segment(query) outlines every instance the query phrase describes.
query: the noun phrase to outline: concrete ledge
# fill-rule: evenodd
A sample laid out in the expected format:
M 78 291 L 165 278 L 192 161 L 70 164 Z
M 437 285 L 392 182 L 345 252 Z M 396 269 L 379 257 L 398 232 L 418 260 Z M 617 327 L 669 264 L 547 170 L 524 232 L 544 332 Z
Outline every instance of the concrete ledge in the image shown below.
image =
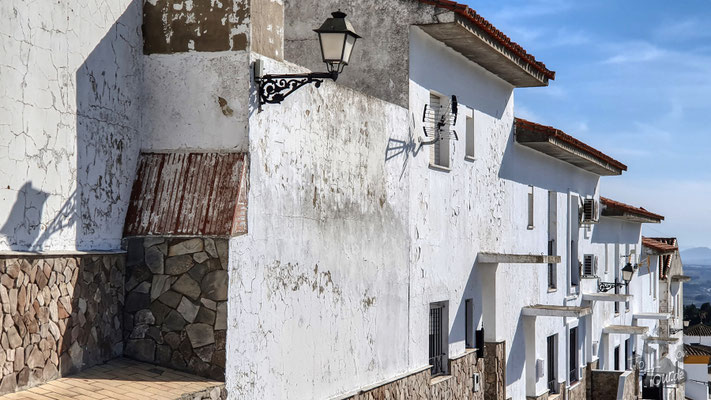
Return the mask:
M 547 305 L 535 305 L 522 308 L 522 314 L 525 316 L 537 316 L 560 317 L 566 317 L 577 318 L 592 314 L 592 307 L 586 307 L 563 306 Z
M 688 282 L 692 279 L 691 278 L 690 276 L 682 275 L 674 275 L 670 278 L 674 282 L 679 282 L 683 283 Z
M 645 340 L 646 341 L 650 343 L 659 343 L 664 344 L 675 343 L 679 341 L 679 338 L 675 337 L 653 337 L 649 336 L 651 337 L 646 337 Z
M 509 263 L 532 264 L 538 264 L 561 263 L 561 256 L 538 255 L 530 254 L 509 254 L 486 252 L 479 252 L 477 259 L 478 263 L 490 264 Z
M 633 319 L 638 319 L 659 320 L 667 320 L 671 317 L 669 313 L 637 313 L 633 315 Z
M 603 334 L 621 334 L 636 335 L 640 335 L 644 334 L 648 331 L 648 327 L 642 326 L 615 325 L 610 325 L 602 329 Z
M 583 293 L 582 300 L 591 301 L 596 301 L 619 302 L 624 302 L 629 300 L 633 298 L 633 295 L 622 294 L 608 293 Z

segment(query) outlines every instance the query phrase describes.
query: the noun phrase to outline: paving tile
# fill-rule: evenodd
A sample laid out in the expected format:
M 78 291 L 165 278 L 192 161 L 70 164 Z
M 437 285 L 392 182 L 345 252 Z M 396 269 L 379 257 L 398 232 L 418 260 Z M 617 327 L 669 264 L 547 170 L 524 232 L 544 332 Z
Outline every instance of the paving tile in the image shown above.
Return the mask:
M 179 399 L 181 395 L 209 389 L 224 383 L 195 376 L 179 371 L 122 358 L 113 360 L 102 365 L 92 368 L 74 376 L 64 377 L 27 390 L 11 394 L 0 396 L 0 400 L 142 400 L 146 399 L 157 400 L 166 400 Z

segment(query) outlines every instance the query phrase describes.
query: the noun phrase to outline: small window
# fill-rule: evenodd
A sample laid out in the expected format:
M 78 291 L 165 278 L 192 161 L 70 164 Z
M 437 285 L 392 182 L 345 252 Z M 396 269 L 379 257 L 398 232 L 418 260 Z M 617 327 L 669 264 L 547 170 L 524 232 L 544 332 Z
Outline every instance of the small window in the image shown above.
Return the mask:
M 549 190 L 548 203 L 548 255 L 553 256 L 557 255 L 556 241 L 557 235 L 557 193 Z M 553 263 L 548 263 L 548 290 L 554 290 L 557 288 L 557 264 Z
M 625 371 L 630 369 L 632 355 L 631 354 L 631 341 L 629 338 L 625 340 L 625 359 L 624 363 L 625 367 Z
M 578 372 L 578 349 L 577 351 L 578 344 L 577 327 L 575 327 L 570 329 L 569 348 L 569 381 L 571 385 L 579 381 Z
M 448 373 L 448 336 L 446 306 L 446 302 L 440 302 L 430 304 L 429 337 L 429 358 L 431 369 L 431 376 L 444 375 Z
M 430 163 L 433 165 L 446 168 L 450 167 L 449 157 L 450 141 L 449 137 L 445 135 L 444 137 L 434 139 L 437 139 L 431 147 L 430 156 Z M 441 117 L 443 112 L 443 98 L 437 94 L 430 92 L 430 108 L 433 110 L 434 114 L 433 124 L 437 124 Z
M 549 392 L 554 394 L 558 393 L 557 370 L 556 366 L 557 364 L 557 335 L 552 335 L 547 338 L 547 377 L 548 389 L 551 391 Z
M 614 363 L 613 370 L 615 371 L 619 371 L 620 369 L 620 346 L 616 346 L 614 349 L 613 360 L 614 358 Z
M 474 159 L 475 157 L 475 129 L 474 120 L 473 116 L 466 116 L 466 150 L 465 155 L 467 158 Z
M 533 186 L 529 186 L 528 199 L 528 224 L 527 228 L 530 230 L 534 228 L 534 188 Z
M 474 319 L 474 307 L 472 299 L 465 299 L 465 344 L 466 348 L 475 348 L 476 346 L 475 340 Z

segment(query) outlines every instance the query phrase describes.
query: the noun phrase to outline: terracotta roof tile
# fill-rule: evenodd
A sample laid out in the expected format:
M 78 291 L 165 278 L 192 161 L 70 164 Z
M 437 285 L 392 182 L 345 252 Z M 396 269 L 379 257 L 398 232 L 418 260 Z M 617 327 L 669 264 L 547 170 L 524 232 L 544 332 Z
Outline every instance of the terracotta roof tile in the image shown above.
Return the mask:
M 644 246 L 661 253 L 669 253 L 678 250 L 678 247 L 663 238 L 654 238 L 642 237 L 642 243 Z M 676 240 L 671 238 L 667 239 Z
M 706 325 L 702 324 L 698 324 L 684 329 L 684 335 L 689 336 L 711 336 L 711 326 Z M 694 345 L 697 346 L 699 345 Z
M 601 196 L 600 200 L 603 205 L 609 208 L 621 210 L 629 213 L 648 218 L 660 221 L 664 220 L 665 217 L 661 215 L 653 213 L 641 207 L 636 207 L 623 203 L 606 198 Z
M 684 344 L 684 354 L 687 356 L 707 356 L 711 355 L 711 347 L 709 346 L 698 344 Z
M 467 5 L 448 0 L 418 0 L 422 3 L 433 5 L 439 8 L 450 10 L 464 17 L 488 34 L 496 41 L 539 71 L 545 76 L 550 79 L 555 79 L 555 72 L 548 69 L 544 63 L 536 60 L 534 56 L 526 52 L 520 45 L 513 41 Z
M 621 170 L 626 171 L 628 166 L 618 161 L 596 149 L 569 135 L 562 131 L 551 126 L 548 126 L 536 123 L 520 118 L 515 118 L 515 124 L 516 128 L 525 129 L 536 132 L 539 132 L 562 141 L 590 155 L 600 159 Z

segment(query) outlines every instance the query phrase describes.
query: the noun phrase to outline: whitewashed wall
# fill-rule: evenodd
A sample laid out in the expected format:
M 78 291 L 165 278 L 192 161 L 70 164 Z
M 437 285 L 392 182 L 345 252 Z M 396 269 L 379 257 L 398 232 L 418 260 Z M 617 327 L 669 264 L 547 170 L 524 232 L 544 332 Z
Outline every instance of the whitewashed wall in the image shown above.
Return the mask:
M 250 177 L 248 234 L 230 240 L 230 287 L 226 374 L 228 389 L 232 398 L 273 398 L 286 399 L 325 398 L 350 391 L 409 371 L 408 286 L 410 279 L 407 212 L 409 173 L 403 166 L 404 155 L 386 161 L 386 148 L 408 140 L 408 115 L 405 109 L 364 95 L 330 82 L 325 82 L 319 90 L 311 86 L 300 89 L 279 105 L 265 105 L 261 112 L 252 108 L 249 125 Z M 293 66 L 266 59 L 265 71 L 286 73 L 302 71 Z
M 171 54 L 153 54 L 144 56 L 143 115 L 141 128 L 143 150 L 202 150 L 247 151 L 247 124 L 249 108 L 249 51 L 227 51 L 222 52 L 194 52 Z
M 0 250 L 29 250 L 118 249 L 138 151 L 142 43 L 140 30 L 142 2 L 137 0 L 36 2 L 11 0 L 0 3 L 0 137 L 0 175 L 4 176 L 0 189 Z

